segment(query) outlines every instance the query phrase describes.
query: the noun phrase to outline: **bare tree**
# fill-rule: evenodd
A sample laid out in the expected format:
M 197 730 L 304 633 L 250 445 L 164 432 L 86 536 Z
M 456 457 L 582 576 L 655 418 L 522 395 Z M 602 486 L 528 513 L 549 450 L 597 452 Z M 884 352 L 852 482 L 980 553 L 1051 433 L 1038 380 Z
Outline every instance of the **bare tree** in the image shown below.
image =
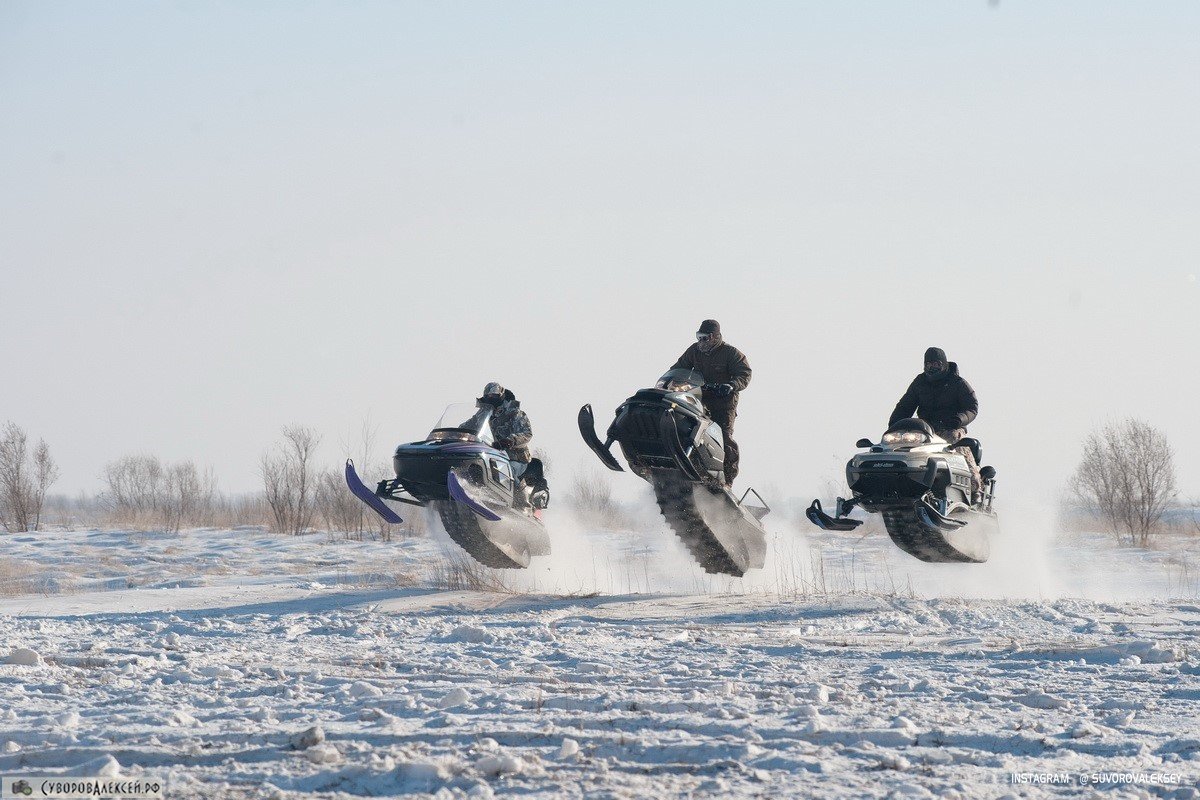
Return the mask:
M 217 481 L 210 468 L 201 472 L 192 461 L 185 461 L 172 465 L 166 469 L 163 485 L 163 495 L 159 504 L 162 514 L 162 520 L 167 531 L 175 532 L 185 525 L 205 525 L 212 519 L 217 497 Z
M 300 534 L 310 527 L 315 510 L 316 488 L 312 460 L 321 437 L 311 429 L 294 425 L 283 428 L 283 440 L 274 450 L 263 455 L 261 466 L 266 501 L 271 510 L 274 530 L 281 533 Z
M 340 470 L 326 470 L 317 475 L 316 486 L 317 507 L 325 528 L 330 531 L 338 531 L 361 539 L 365 527 L 364 506 L 347 488 L 343 474 Z
M 58 479 L 59 472 L 45 442 L 40 440 L 30 454 L 27 433 L 13 422 L 7 422 L 0 434 L 0 521 L 8 531 L 39 530 L 47 489 Z
M 1084 442 L 1082 459 L 1071 482 L 1073 493 L 1085 508 L 1096 511 L 1118 539 L 1145 546 L 1160 524 L 1167 506 L 1177 493 L 1171 444 L 1165 434 L 1140 420 L 1129 418 L 1118 423 L 1111 423 L 1091 433 Z
M 34 529 L 39 530 L 47 492 L 50 486 L 57 481 L 60 475 L 59 470 L 44 440 L 39 441 L 33 452 L 34 516 Z
M 103 496 L 104 503 L 117 520 L 124 523 L 139 522 L 158 514 L 165 495 L 165 470 L 158 457 L 146 455 L 126 455 L 105 465 L 101 477 L 105 485 Z

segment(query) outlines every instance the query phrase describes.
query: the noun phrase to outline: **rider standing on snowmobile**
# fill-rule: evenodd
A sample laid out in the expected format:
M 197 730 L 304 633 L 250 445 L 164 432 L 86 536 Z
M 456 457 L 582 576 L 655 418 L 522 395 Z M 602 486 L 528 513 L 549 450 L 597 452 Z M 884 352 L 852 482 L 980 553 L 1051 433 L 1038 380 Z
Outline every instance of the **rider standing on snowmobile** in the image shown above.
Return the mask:
M 671 369 L 685 368 L 693 369 L 702 374 L 706 382 L 703 388 L 702 399 L 711 419 L 721 427 L 724 445 L 724 469 L 726 486 L 731 486 L 739 471 L 740 449 L 732 437 L 740 392 L 746 388 L 751 380 L 752 370 L 745 355 L 736 348 L 724 342 L 719 324 L 716 320 L 708 319 L 702 322 L 696 335 L 697 342 L 688 347 Z
M 968 434 L 966 428 L 978 415 L 978 403 L 974 390 L 958 373 L 958 364 L 948 361 L 944 350 L 932 346 L 925 351 L 924 371 L 915 378 L 897 404 L 889 420 L 889 426 L 916 413 L 918 417 L 928 423 L 937 435 L 950 443 L 957 442 Z M 965 457 L 973 478 L 973 492 L 977 501 L 982 489 L 982 480 L 979 467 L 970 448 L 964 446 L 955 450 Z
M 526 413 L 520 409 L 520 404 L 511 390 L 506 389 L 497 382 L 489 382 L 477 402 L 482 407 L 492 407 L 491 426 L 494 447 L 506 451 L 511 461 L 527 465 L 516 477 L 534 490 L 529 501 L 537 508 L 546 508 L 549 500 L 548 484 L 544 476 L 543 465 L 540 459 L 532 458 L 528 445 L 533 435 L 532 428 Z

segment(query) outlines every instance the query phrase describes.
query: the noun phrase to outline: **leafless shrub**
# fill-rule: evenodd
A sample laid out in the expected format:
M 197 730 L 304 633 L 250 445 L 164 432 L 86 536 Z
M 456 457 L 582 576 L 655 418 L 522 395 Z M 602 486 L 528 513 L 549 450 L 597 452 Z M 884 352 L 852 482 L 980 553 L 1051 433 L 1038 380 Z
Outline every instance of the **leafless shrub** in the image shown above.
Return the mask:
M 116 521 L 127 523 L 136 523 L 148 520 L 159 512 L 164 494 L 165 477 L 163 465 L 157 457 L 146 455 L 126 455 L 105 465 L 100 476 L 105 486 L 103 500 Z
M 609 528 L 620 527 L 625 521 L 625 514 L 619 503 L 613 497 L 611 483 L 607 476 L 592 468 L 588 468 L 574 474 L 571 488 L 566 498 L 566 503 L 582 523 L 600 528 Z
M 182 528 L 212 524 L 220 505 L 216 480 L 211 470 L 201 471 L 191 460 L 165 465 L 154 455 L 127 455 L 105 465 L 101 477 L 105 485 L 102 500 L 110 515 L 110 520 L 125 525 L 154 527 L 173 532 Z
M 456 555 L 447 555 L 430 566 L 429 579 L 432 587 L 440 590 L 457 591 L 466 590 L 511 593 L 512 589 L 507 584 L 502 574 L 495 570 L 490 569 L 467 557 Z
M 39 530 L 47 489 L 59 478 L 59 472 L 45 442 L 40 439 L 30 454 L 26 432 L 12 422 L 7 422 L 0 435 L 0 521 L 8 531 Z
M 276 446 L 275 451 L 265 453 L 262 458 L 261 471 L 264 483 L 265 500 L 271 511 L 273 529 L 280 533 L 301 534 L 309 528 L 315 515 L 316 485 L 312 462 L 320 437 L 314 430 L 294 425 L 283 428 L 283 442 Z
M 1159 527 L 1168 504 L 1176 496 L 1176 482 L 1171 444 L 1165 434 L 1140 420 L 1129 418 L 1117 423 L 1111 423 L 1091 433 L 1084 442 L 1082 459 L 1071 482 L 1072 493 L 1084 508 L 1095 512 L 1119 541 L 1146 546 L 1150 537 Z
M 316 505 L 320 517 L 326 530 L 340 532 L 361 538 L 366 524 L 365 507 L 349 490 L 340 470 L 326 470 L 317 475 L 316 488 Z
M 199 526 L 212 524 L 217 496 L 217 481 L 210 468 L 202 473 L 192 461 L 185 461 L 173 465 L 166 470 L 162 507 L 165 526 L 168 531 L 177 531 L 184 526 Z

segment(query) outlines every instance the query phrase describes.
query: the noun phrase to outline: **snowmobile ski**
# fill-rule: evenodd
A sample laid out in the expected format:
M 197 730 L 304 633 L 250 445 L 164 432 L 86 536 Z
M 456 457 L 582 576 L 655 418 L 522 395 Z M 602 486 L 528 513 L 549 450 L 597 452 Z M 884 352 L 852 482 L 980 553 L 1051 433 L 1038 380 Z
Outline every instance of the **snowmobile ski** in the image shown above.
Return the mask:
M 403 522 L 402 518 L 379 497 L 366 486 L 358 475 L 352 461 L 348 459 L 345 466 L 345 478 L 348 486 L 352 493 L 373 510 L 388 523 L 399 524 Z
M 861 525 L 863 521 L 844 517 L 831 517 L 823 510 L 819 499 L 814 499 L 813 503 L 806 509 L 806 517 L 815 525 L 823 529 L 843 532 L 852 531 Z
M 610 437 L 606 443 L 602 443 L 595 433 L 594 413 L 590 404 L 585 404 L 580 410 L 578 416 L 578 424 L 582 437 L 591 450 L 596 454 L 607 468 L 614 471 L 625 471 L 610 451 L 613 441 Z
M 501 517 L 483 504 L 471 497 L 454 471 L 448 471 L 447 476 L 447 488 L 451 499 L 465 506 L 479 516 L 493 522 L 500 521 Z

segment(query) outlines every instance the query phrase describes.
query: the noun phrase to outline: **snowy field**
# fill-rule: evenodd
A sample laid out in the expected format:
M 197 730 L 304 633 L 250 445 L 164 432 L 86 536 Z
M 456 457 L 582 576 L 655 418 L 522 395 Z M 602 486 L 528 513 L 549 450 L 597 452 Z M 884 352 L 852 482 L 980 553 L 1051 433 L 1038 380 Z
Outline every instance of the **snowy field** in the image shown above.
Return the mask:
M 361 543 L 321 534 L 292 538 L 251 530 L 180 533 L 51 532 L 0 536 L 0 772 L 150 775 L 168 780 L 167 797 L 438 796 L 550 798 L 739 797 L 1200 797 L 1200 665 L 1195 644 L 1200 618 L 1187 554 L 1114 550 L 1097 537 L 1061 544 L 1015 540 L 983 567 L 931 567 L 905 559 L 877 537 L 818 535 L 778 522 L 766 570 L 744 581 L 710 578 L 689 567 L 668 533 L 648 522 L 645 536 L 585 534 L 559 520 L 554 557 L 485 591 L 439 588 L 452 579 L 440 539 Z M 1182 778 L 1183 784 L 1080 787 L 1074 775 L 1124 772 Z M 1070 786 L 1013 783 L 1013 773 L 1070 774 Z

